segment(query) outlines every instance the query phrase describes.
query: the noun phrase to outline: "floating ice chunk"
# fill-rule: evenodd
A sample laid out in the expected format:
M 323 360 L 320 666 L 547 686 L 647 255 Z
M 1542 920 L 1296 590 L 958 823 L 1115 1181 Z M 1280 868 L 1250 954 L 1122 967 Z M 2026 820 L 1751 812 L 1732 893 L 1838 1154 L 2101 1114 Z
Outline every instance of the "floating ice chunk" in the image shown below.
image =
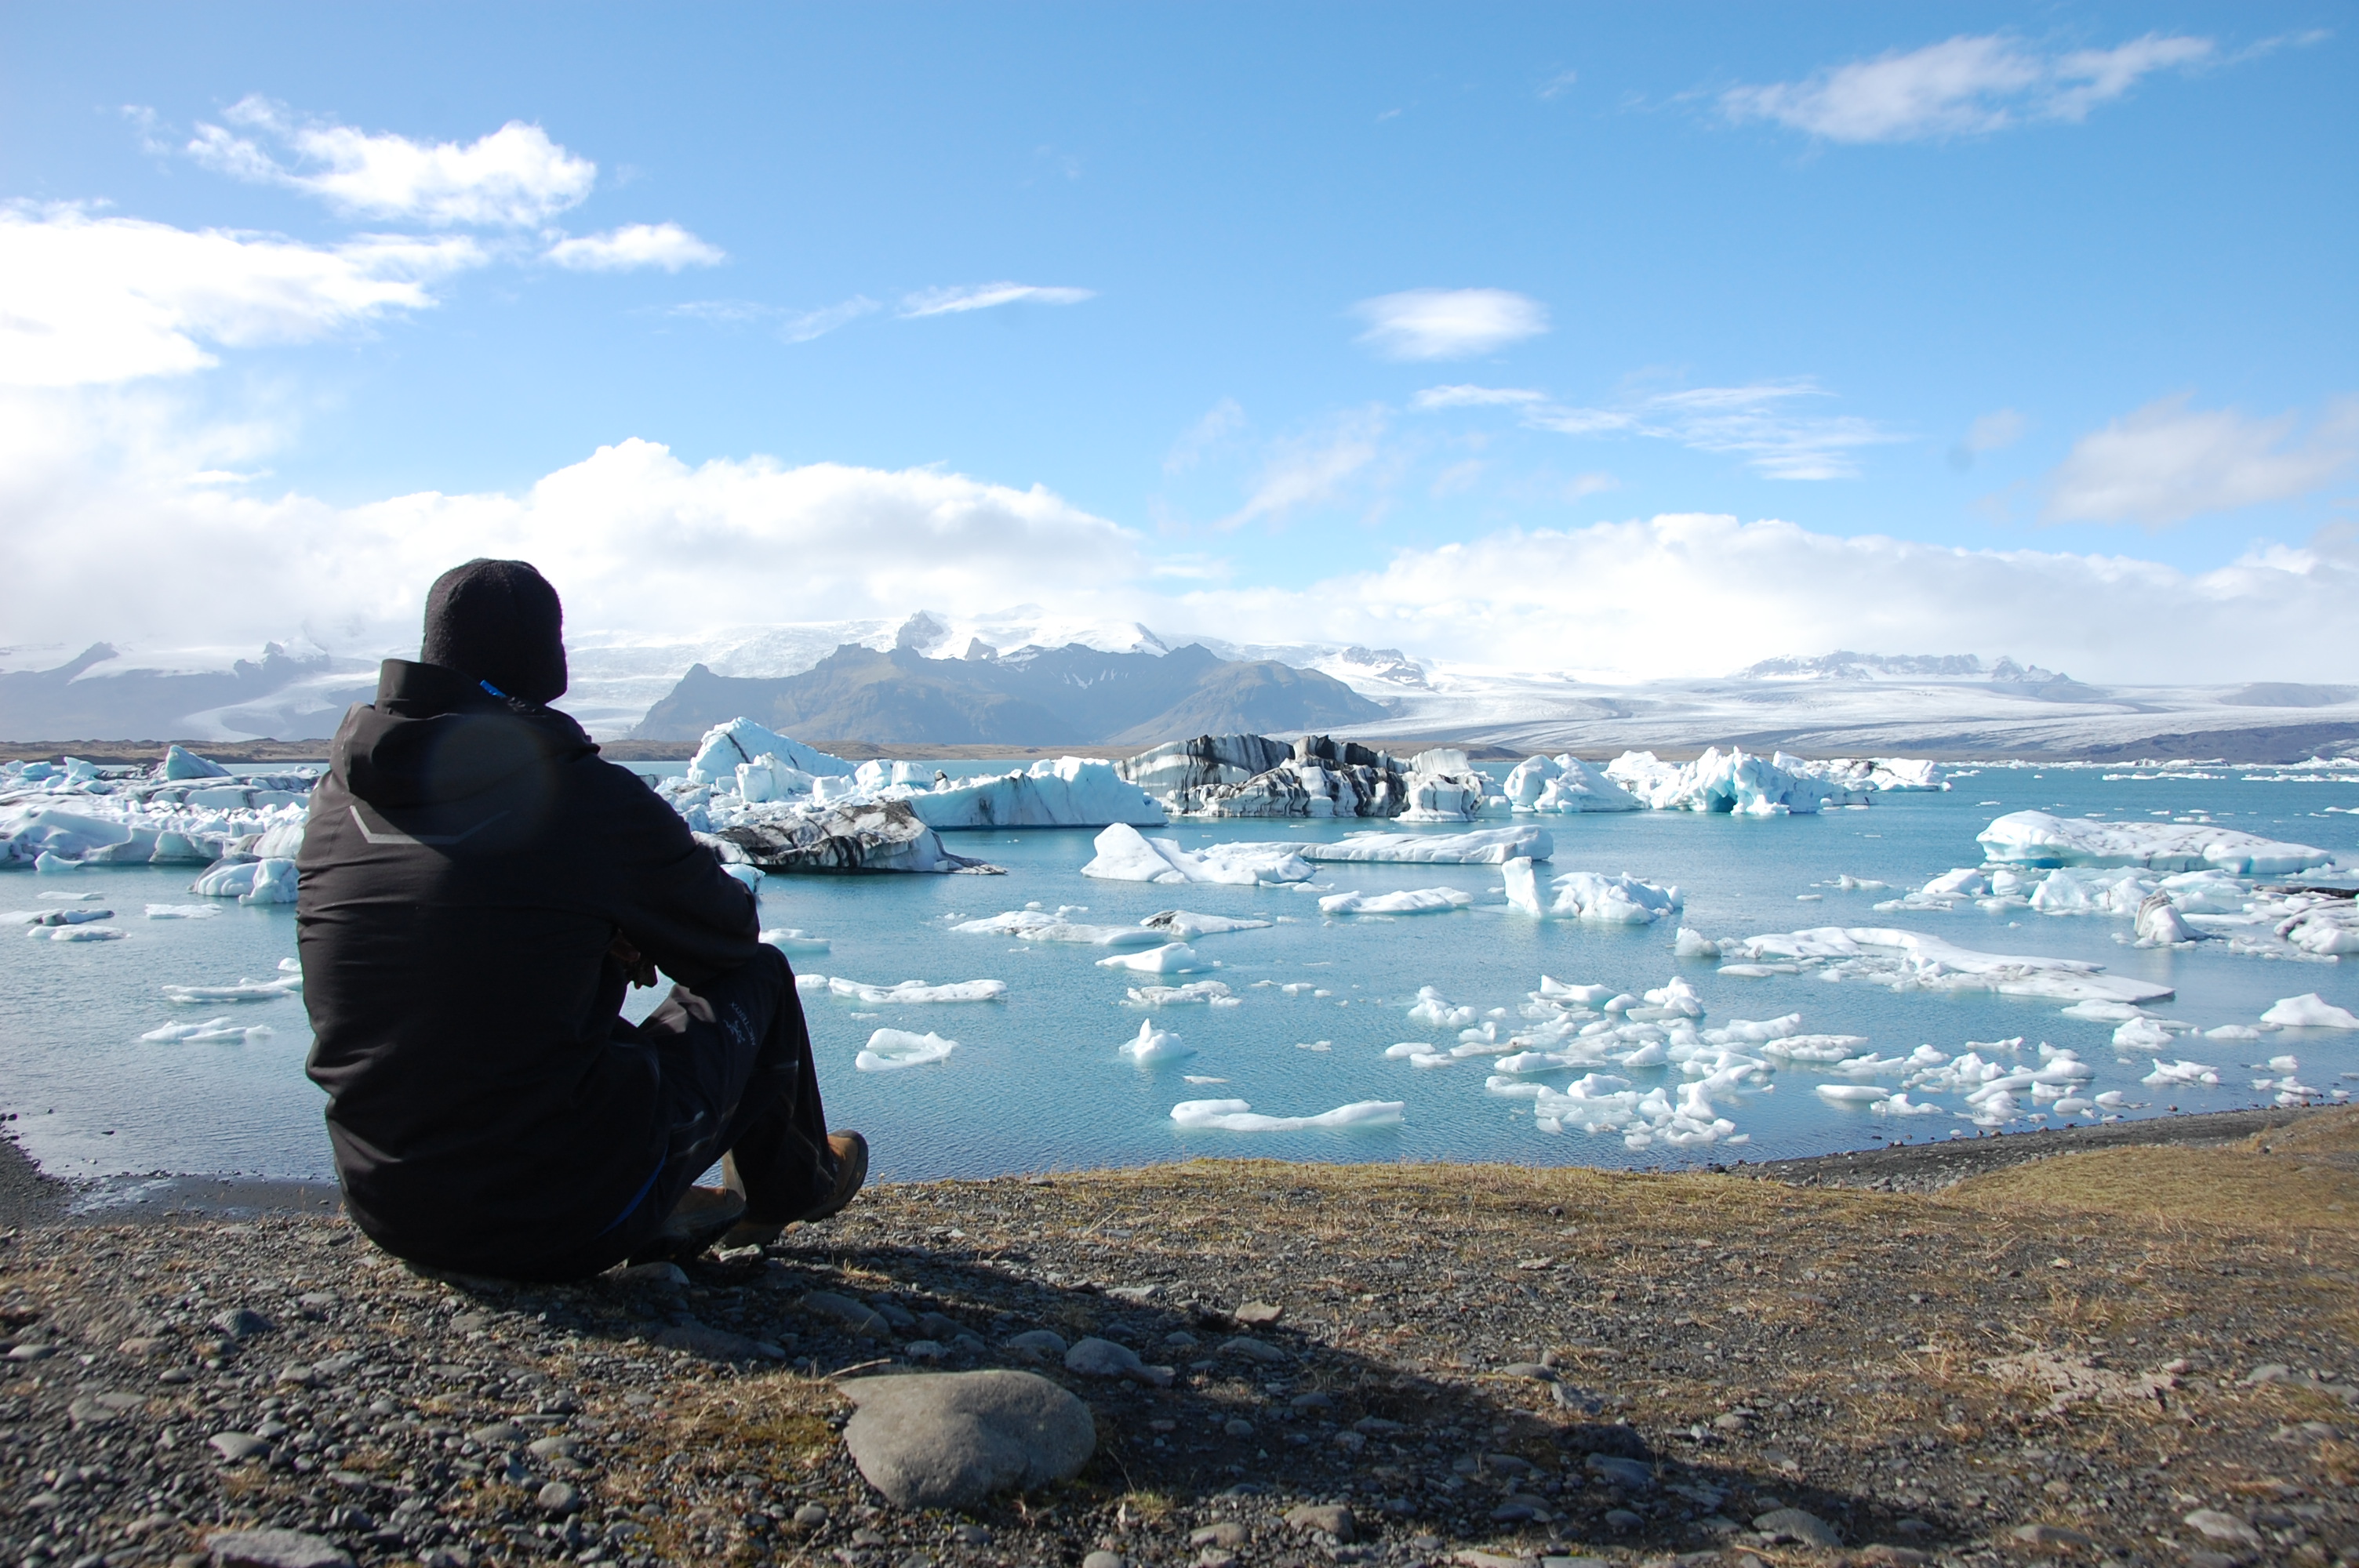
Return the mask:
M 34 939 L 70 943 L 82 942 L 99 942 L 123 939 L 127 934 L 116 927 L 90 924 L 33 926 L 28 933 Z
M 2221 1041 L 2254 1041 L 2263 1037 L 2261 1031 L 2246 1026 L 2231 1024 L 2220 1026 L 2203 1033 L 2203 1038 Z
M 733 862 L 722 865 L 723 872 L 737 881 L 758 898 L 761 885 L 766 874 L 763 870 L 749 863 Z
M 1706 1012 L 1700 995 L 1687 979 L 1681 977 L 1674 977 L 1662 987 L 1647 990 L 1643 996 L 1650 1010 L 1659 1014 L 1694 1018 L 1702 1016 Z M 1639 1010 L 1630 1010 L 1629 1016 L 1637 1017 Z
M 1433 1044 L 1423 1042 L 1403 1042 L 1388 1046 L 1384 1054 L 1387 1058 L 1398 1059 L 1410 1058 L 1421 1054 L 1432 1054 L 1435 1050 Z
M 1598 769 L 1569 753 L 1552 758 L 1537 754 L 1517 764 L 1507 775 L 1501 794 L 1513 811 L 1519 813 L 1554 814 L 1634 811 L 1643 808 L 1640 801 Z
M 879 1028 L 873 1033 L 868 1044 L 855 1057 L 855 1069 L 864 1072 L 891 1071 L 945 1061 L 958 1046 L 958 1043 L 929 1033 L 922 1034 L 891 1028 Z
M 1735 1020 L 1724 1026 L 1706 1031 L 1703 1038 L 1716 1044 L 1756 1044 L 1789 1037 L 1799 1033 L 1802 1014 L 1794 1012 L 1772 1020 L 1759 1021 Z
M 2349 1010 L 2326 1002 L 2316 991 L 2279 1000 L 2261 1015 L 2261 1022 L 2284 1027 L 2315 1027 L 2359 1031 L 2359 1018 Z
M 1174 910 L 1150 915 L 1140 921 L 1140 926 L 1153 933 L 1166 934 L 1163 939 L 1194 942 L 1203 936 L 1273 927 L 1274 921 L 1258 918 L 1240 918 Z
M 1186 943 L 1169 942 L 1146 951 L 1116 955 L 1095 961 L 1098 967 L 1150 974 L 1174 974 L 1193 972 L 1212 966 L 1201 961 L 1194 949 Z
M 213 1044 L 246 1043 L 272 1036 L 275 1032 L 267 1025 L 241 1026 L 234 1023 L 229 1016 L 222 1016 L 193 1024 L 166 1024 L 138 1036 L 139 1041 L 154 1043 Z
M 911 979 L 889 987 L 857 982 L 839 976 L 824 981 L 832 994 L 870 1005 L 963 1002 L 998 1000 L 1005 997 L 1008 989 L 1003 980 L 986 979 L 936 985 Z
M 2216 1086 L 2220 1081 L 2216 1070 L 2209 1065 L 2182 1059 L 2167 1065 L 2157 1058 L 2154 1062 L 2154 1070 L 2139 1081 L 2152 1086 L 2179 1085 L 2204 1085 Z
M 1155 1006 L 1204 1004 L 1213 1007 L 1233 1007 L 1242 1005 L 1242 1000 L 1234 995 L 1230 987 L 1217 980 L 1199 980 L 1176 987 L 1154 986 L 1129 988 L 1125 1006 Z
M 266 1001 L 299 993 L 302 983 L 299 973 L 290 973 L 266 982 L 243 977 L 235 985 L 221 986 L 165 985 L 159 989 L 167 1001 L 179 1005 L 224 1001 L 242 1002 Z
M 747 719 L 740 718 L 706 730 L 685 776 L 690 784 L 709 785 L 738 777 L 737 768 L 766 757 L 810 777 L 847 778 L 855 772 L 854 764 L 785 737 Z
M 1799 973 L 1799 966 L 1791 964 L 1723 963 L 1713 971 L 1718 975 L 1749 979 L 1763 979 Z
M 1858 979 L 1886 985 L 1897 990 L 1983 991 L 2074 1001 L 2089 1000 L 2136 1003 L 2171 996 L 2170 988 L 2103 973 L 2103 966 L 2080 960 L 1982 953 L 1916 933 L 1888 928 L 1821 927 L 1794 933 L 1760 935 L 1723 946 L 1747 957 L 1775 957 L 1827 962 L 1821 972 L 1838 979 Z
M 1796 1063 L 1813 1065 L 1833 1064 L 1849 1058 L 1869 1044 L 1866 1037 L 1843 1034 L 1814 1034 L 1798 1033 L 1764 1042 L 1759 1047 L 1763 1054 Z
M 1036 910 L 1013 911 L 987 918 L 965 921 L 951 927 L 954 932 L 1013 936 L 1025 941 L 1122 947 L 1153 946 L 1169 939 L 1160 931 L 1136 926 L 1094 925 L 1066 920 L 1067 908 L 1060 908 L 1054 915 Z
M 1289 846 L 1309 861 L 1348 862 L 1501 864 L 1515 858 L 1546 860 L 1553 855 L 1553 840 L 1548 830 L 1530 825 L 1451 835 L 1435 835 L 1371 831 L 1353 833 L 1335 842 Z
M 2042 812 L 2024 811 L 2001 816 L 1977 836 L 1991 861 L 2029 866 L 2137 866 L 2158 871 L 2180 871 L 2209 868 L 2245 876 L 2281 874 L 2334 863 L 2330 852 L 2204 824 L 2116 823 L 2057 817 Z
M 828 991 L 832 989 L 830 978 L 826 976 L 808 973 L 797 974 L 796 982 L 799 992 Z
M 1906 1057 L 1880 1057 L 1871 1052 L 1861 1055 L 1842 1059 L 1832 1065 L 1829 1070 L 1841 1076 L 1859 1077 L 1882 1076 L 1893 1073 L 1910 1065 Z
M 1538 994 L 1540 998 L 1582 1007 L 1595 1006 L 1615 993 L 1614 988 L 1603 985 L 1567 984 L 1542 974 Z
M 937 783 L 929 791 L 886 784 L 881 776 L 866 786 L 881 798 L 905 798 L 922 822 L 938 830 L 1050 826 L 1093 827 L 1114 823 L 1136 826 L 1161 826 L 1168 820 L 1162 806 L 1105 761 L 1069 756 L 1041 761 L 1005 774 Z
M 1194 1054 L 1193 1049 L 1180 1044 L 1177 1033 L 1157 1029 L 1150 1021 L 1142 1021 L 1137 1036 L 1121 1045 L 1116 1053 L 1141 1065 L 1179 1059 Z
M 1405 1102 L 1370 1101 L 1353 1102 L 1317 1115 L 1305 1117 L 1281 1117 L 1253 1113 L 1249 1102 L 1240 1099 L 1212 1099 L 1180 1102 L 1170 1111 L 1171 1119 L 1184 1128 L 1247 1132 L 1279 1132 L 1321 1128 L 1378 1127 L 1398 1125 L 1403 1119 Z
M 1544 898 L 1538 888 L 1533 860 L 1520 857 L 1503 863 L 1502 871 L 1507 900 L 1512 906 L 1535 916 L 1575 919 L 1603 924 L 1639 925 L 1654 923 L 1680 907 L 1681 897 L 1678 887 L 1666 888 L 1624 874 L 1609 877 L 1595 872 L 1573 871 L 1552 879 L 1553 894 Z
M 199 919 L 217 916 L 222 912 L 219 904 L 179 904 L 150 903 L 145 906 L 145 917 L 152 920 Z
M 1197 1075 L 1183 1075 L 1183 1081 L 1195 1085 L 1224 1084 L 1230 1081 L 1226 1077 Z
M 234 897 L 246 904 L 294 903 L 299 879 L 294 861 L 288 858 L 220 863 L 206 871 L 189 889 L 201 896 Z
M 1651 809 L 1758 815 L 1815 814 L 1827 806 L 1865 802 L 1866 793 L 1798 771 L 1810 766 L 1794 758 L 1764 759 L 1733 748 L 1725 754 L 1713 747 L 1685 765 L 1659 762 L 1651 752 L 1626 752 L 1605 768 L 1605 775 Z
M 1351 892 L 1323 896 L 1318 901 L 1322 914 L 1410 914 L 1449 912 L 1471 906 L 1474 895 L 1457 888 L 1430 888 L 1379 893 Z
M 234 776 L 230 769 L 176 744 L 170 744 L 163 759 L 155 767 L 153 776 L 162 781 L 176 782 L 201 778 L 226 778 Z
M 2158 1019 L 2141 1017 L 2125 1021 L 2115 1029 L 2112 1037 L 2113 1045 L 2121 1050 L 2151 1051 L 2169 1044 L 2175 1033 Z
M 1937 1104 L 1910 1101 L 1906 1092 L 1902 1091 L 1871 1103 L 1870 1108 L 1874 1113 L 1883 1115 L 1918 1115 L 1942 1114 L 1944 1108 Z
M 1815 1087 L 1815 1092 L 1822 1098 L 1841 1103 L 1869 1103 L 1889 1098 L 1892 1092 L 1874 1086 L 1844 1084 L 1820 1084 Z
M 759 940 L 787 953 L 828 953 L 831 949 L 831 939 L 815 935 L 798 928 L 778 928 L 760 931 Z
M 1408 1009 L 1408 1017 L 1414 1022 L 1428 1023 L 1439 1029 L 1461 1028 L 1473 1024 L 1479 1015 L 1476 1009 L 1451 1004 L 1430 985 L 1419 989 L 1416 1002 Z
M 1147 839 L 1126 823 L 1106 827 L 1094 839 L 1095 857 L 1081 869 L 1083 875 L 1103 880 L 1168 883 L 1202 882 L 1250 886 L 1261 881 L 1300 882 L 1312 876 L 1311 868 L 1299 852 L 1305 846 L 1244 839 L 1208 846 L 1201 852 L 1187 852 L 1172 838 Z

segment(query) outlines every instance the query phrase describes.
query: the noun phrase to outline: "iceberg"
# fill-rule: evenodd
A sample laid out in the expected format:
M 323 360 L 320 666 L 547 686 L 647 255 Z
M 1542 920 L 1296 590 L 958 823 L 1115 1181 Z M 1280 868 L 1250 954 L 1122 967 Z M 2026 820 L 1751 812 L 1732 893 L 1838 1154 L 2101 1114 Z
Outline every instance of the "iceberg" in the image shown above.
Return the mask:
M 2188 924 L 2167 892 L 2158 891 L 2146 896 L 2137 908 L 2135 928 L 2140 945 L 2176 946 L 2199 940 L 2202 935 Z
M 997 872 L 999 868 L 947 851 L 935 830 L 919 819 L 906 801 L 887 800 L 825 807 L 809 812 L 793 812 L 697 835 L 726 864 L 746 864 L 766 872 Z
M 2155 1087 L 2176 1086 L 2217 1086 L 2220 1081 L 2216 1070 L 2208 1065 L 2181 1059 L 2169 1065 L 2156 1059 L 2151 1072 L 2139 1081 Z
M 1193 1049 L 1181 1045 L 1176 1033 L 1155 1028 L 1151 1021 L 1143 1020 L 1137 1035 L 1119 1047 L 1118 1053 L 1141 1066 L 1178 1059 L 1194 1054 Z
M 179 782 L 201 778 L 227 778 L 233 776 L 230 769 L 175 743 L 169 745 L 163 759 L 155 766 L 152 776 L 161 781 Z
M 1113 823 L 1159 827 L 1167 821 L 1165 811 L 1138 786 L 1122 778 L 1109 762 L 1069 756 L 1038 761 L 1027 769 L 983 778 L 939 782 L 929 791 L 895 791 L 879 798 L 903 798 L 920 819 L 938 831 L 1022 827 L 1099 827 Z
M 1241 1099 L 1213 1099 L 1180 1102 L 1170 1111 L 1171 1119 L 1184 1128 L 1248 1132 L 1296 1131 L 1312 1129 L 1395 1126 L 1402 1121 L 1406 1102 L 1369 1101 L 1354 1102 L 1318 1115 L 1303 1117 L 1280 1117 L 1252 1113 L 1250 1103 Z
M 299 879 L 294 860 L 288 858 L 223 863 L 210 870 L 190 885 L 190 892 L 206 897 L 236 897 L 241 903 L 250 904 L 295 903 Z
M 2082 960 L 1982 953 L 1916 933 L 1886 928 L 1822 927 L 1723 942 L 1723 950 L 1748 959 L 1788 958 L 1837 979 L 1884 984 L 1897 990 L 1983 991 L 2075 1002 L 2086 1000 L 2139 1003 L 2172 996 L 2172 988 L 2103 973 L 2104 966 Z
M 302 982 L 299 972 L 283 974 L 276 980 L 261 981 L 244 977 L 234 986 L 190 986 L 168 984 L 160 987 L 161 992 L 166 1001 L 179 1005 L 225 1001 L 242 1002 L 272 1000 L 299 993 Z
M 1351 892 L 1323 896 L 1318 902 L 1323 914 L 1410 914 L 1449 912 L 1471 906 L 1474 895 L 1456 888 L 1431 888 L 1379 893 Z
M 1324 736 L 1303 736 L 1281 762 L 1239 783 L 1219 783 L 1177 789 L 1168 797 L 1175 816 L 1216 817 L 1395 817 L 1409 808 L 1410 776 L 1390 755 Z
M 904 1069 L 945 1061 L 958 1047 L 958 1043 L 929 1033 L 922 1034 L 889 1028 L 875 1029 L 865 1047 L 857 1054 L 854 1063 L 856 1071 L 877 1072 Z
M 865 984 L 840 977 L 830 977 L 824 982 L 832 994 L 870 1005 L 971 1002 L 1004 1000 L 1007 990 L 1006 983 L 994 979 L 935 985 L 919 980 L 906 980 L 891 987 Z
M 151 920 L 167 919 L 199 919 L 217 916 L 222 912 L 218 904 L 181 904 L 149 903 L 145 907 L 145 917 Z
M 855 773 L 853 763 L 807 746 L 742 717 L 706 730 L 685 775 L 690 784 L 710 785 L 721 779 L 735 780 L 738 768 L 751 763 L 758 766 L 765 756 L 808 777 L 846 777 Z
M 1174 910 L 1160 912 L 1142 919 L 1141 926 L 1168 935 L 1170 939 L 1191 942 L 1206 935 L 1270 928 L 1276 924 L 1270 920 L 1256 918 L 1236 918 Z
M 2311 1027 L 2359 1031 L 2359 1017 L 2349 1010 L 2326 1002 L 2316 991 L 2279 1000 L 2261 1015 L 2261 1022 L 2284 1027 Z
M 1289 846 L 1304 860 L 1316 862 L 1372 862 L 1432 864 L 1502 864 L 1516 857 L 1545 861 L 1553 856 L 1553 841 L 1548 830 L 1530 825 L 1451 835 L 1428 835 L 1375 831 L 1354 832 L 1335 842 Z
M 268 1025 L 238 1026 L 227 1015 L 191 1024 L 166 1024 L 139 1035 L 139 1041 L 148 1043 L 223 1044 L 250 1042 L 271 1036 L 275 1032 Z
M 1158 746 L 1114 764 L 1118 776 L 1152 793 L 1168 795 L 1199 793 L 1217 785 L 1236 785 L 1280 766 L 1292 753 L 1288 745 L 1259 735 L 1235 734 L 1218 736 L 1206 735 Z
M 1502 792 L 1513 812 L 1541 814 L 1636 811 L 1643 808 L 1641 801 L 1596 768 L 1569 753 L 1551 758 L 1542 755 L 1529 756 L 1508 773 Z
M 2020 811 L 1999 816 L 1977 836 L 1990 861 L 2006 865 L 2049 867 L 2137 867 L 2162 871 L 2218 871 L 2239 876 L 2277 875 L 2334 864 L 2334 857 L 2327 851 L 2205 824 L 2121 823 L 2057 817 L 2039 811 Z
M 1249 886 L 1264 881 L 1297 882 L 1308 880 L 1313 872 L 1299 852 L 1304 845 L 1243 840 L 1208 846 L 1201 852 L 1184 851 L 1174 838 L 1147 838 L 1127 824 L 1114 824 L 1105 828 L 1094 840 L 1095 857 L 1081 869 L 1082 875 L 1103 880 L 1164 883 L 1199 882 Z
M 1567 872 L 1553 879 L 1553 896 L 1544 902 L 1537 882 L 1533 860 L 1519 856 L 1502 864 L 1506 900 L 1513 906 L 1531 915 L 1623 925 L 1649 925 L 1681 907 L 1682 899 L 1677 887 L 1666 888 L 1623 874 L 1612 877 L 1583 871 Z
M 1825 806 L 1865 803 L 1863 793 L 1778 765 L 1798 761 L 1781 755 L 1774 762 L 1732 748 L 1726 754 L 1712 747 L 1687 765 L 1661 762 L 1650 752 L 1627 752 L 1606 767 L 1604 774 L 1650 809 L 1759 815 L 1815 814 Z
M 1487 784 L 1461 749 L 1437 748 L 1419 752 L 1410 760 L 1405 790 L 1406 806 L 1398 818 L 1406 822 L 1472 821 L 1484 803 Z
M 1098 967 L 1151 974 L 1174 974 L 1193 972 L 1203 968 L 1214 967 L 1201 962 L 1193 948 L 1187 944 L 1172 942 L 1141 952 L 1117 955 L 1095 961 Z

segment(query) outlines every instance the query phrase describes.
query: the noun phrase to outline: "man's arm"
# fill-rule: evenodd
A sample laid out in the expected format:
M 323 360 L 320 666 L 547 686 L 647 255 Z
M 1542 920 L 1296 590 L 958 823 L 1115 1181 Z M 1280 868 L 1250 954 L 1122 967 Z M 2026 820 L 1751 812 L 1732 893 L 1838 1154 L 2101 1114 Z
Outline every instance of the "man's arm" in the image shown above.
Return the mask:
M 614 953 L 628 972 L 650 963 L 691 989 L 751 960 L 759 950 L 757 905 L 752 892 L 723 870 L 709 849 L 697 842 L 679 816 L 629 772 L 600 761 L 586 764 L 598 770 L 597 814 L 621 881 L 613 891 L 612 914 L 631 954 Z

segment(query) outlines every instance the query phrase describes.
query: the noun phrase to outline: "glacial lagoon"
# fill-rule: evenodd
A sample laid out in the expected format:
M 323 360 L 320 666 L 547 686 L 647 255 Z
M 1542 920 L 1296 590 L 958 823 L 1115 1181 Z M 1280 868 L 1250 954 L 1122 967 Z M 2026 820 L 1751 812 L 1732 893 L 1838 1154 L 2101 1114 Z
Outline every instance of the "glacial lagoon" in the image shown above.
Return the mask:
M 2304 993 L 2359 1011 L 2359 964 L 2234 952 L 2226 941 L 2138 948 L 2127 915 L 2042 914 L 2021 906 L 1874 909 L 1982 857 L 1975 835 L 2006 811 L 2136 824 L 2206 816 L 2219 826 L 2317 847 L 2359 867 L 2359 781 L 2351 771 L 2048 766 L 1953 767 L 1948 793 L 1883 793 L 1868 807 L 1768 817 L 1655 811 L 1542 817 L 1556 848 L 1541 874 L 1625 873 L 1680 891 L 1683 911 L 1651 925 L 1536 920 L 1507 905 L 1497 865 L 1321 864 L 1302 887 L 1140 884 L 1082 878 L 1096 833 L 1084 827 L 954 833 L 951 848 L 1005 868 L 1005 876 L 769 877 L 761 883 L 763 925 L 821 937 L 827 948 L 789 952 L 798 972 L 865 986 L 1002 980 L 1000 1000 L 914 1004 L 864 1000 L 852 986 L 804 989 L 831 1121 L 867 1131 L 884 1180 L 1140 1163 L 1203 1155 L 1359 1161 L 1444 1159 L 1654 1167 L 1757 1160 L 1984 1132 L 1961 1085 L 1908 1087 L 1909 1116 L 1817 1092 L 1853 1084 L 1890 1091 L 1962 1053 L 2027 1074 L 2070 1053 L 2087 1067 L 2058 1116 L 2054 1091 L 2019 1093 L 2005 1129 L 2275 1103 L 2289 1083 L 2324 1101 L 2359 1089 L 2359 1031 L 2291 1026 L 2240 1040 L 2205 1037 Z M 113 908 L 122 941 L 17 941 L 0 976 L 0 1110 L 47 1170 L 77 1178 L 174 1172 L 324 1178 L 332 1174 L 318 1093 L 300 1072 L 310 1040 L 299 997 L 176 1005 L 164 988 L 274 981 L 294 952 L 293 908 L 212 900 L 211 916 L 147 919 L 147 905 L 191 905 L 191 867 L 139 865 L 0 877 L 0 903 L 11 909 Z M 1698 1032 L 1799 1015 L 1802 1033 L 1861 1037 L 1860 1054 L 1914 1064 L 1858 1072 L 1783 1058 L 1712 1098 L 1732 1132 L 1688 1144 L 1555 1125 L 1518 1081 L 1557 1091 L 1595 1071 L 1675 1099 L 1691 1076 L 1678 1061 L 1578 1066 L 1503 1079 L 1492 1053 L 1451 1054 L 1468 1016 L 1411 1018 L 1424 987 L 1504 1037 L 1526 1027 L 1543 980 L 1637 996 L 1682 979 L 1703 1010 Z M 2176 993 L 2146 1010 L 2192 1027 L 2147 1050 L 2116 1048 L 2117 1021 L 2069 1015 L 2056 1000 L 1830 981 L 1823 968 L 1741 976 L 1674 950 L 1680 926 L 1724 941 L 1824 926 L 1897 928 L 1983 952 L 2080 959 Z M 1101 966 L 1115 949 L 955 931 L 956 925 L 1032 907 L 1097 925 L 1134 925 L 1164 910 L 1272 923 L 1194 939 L 1201 971 L 1159 977 Z M 1174 1121 L 1175 1105 L 1241 1100 L 1255 1117 L 1306 1118 L 1362 1102 L 1399 1102 L 1397 1123 L 1253 1131 Z M 1180 821 L 1147 832 L 1193 849 L 1232 839 L 1330 841 L 1369 823 Z M 1322 915 L 1321 896 L 1453 888 L 1469 901 L 1442 914 Z M 879 1028 L 957 1043 L 940 1059 L 886 1072 L 854 1068 Z M 1235 1004 L 1134 1004 L 1132 989 L 1202 980 L 1227 986 Z M 2151 1082 L 2158 1060 L 2205 1067 L 2217 1081 Z M 223 1017 L 213 1039 L 142 1040 L 144 1034 Z M 1171 1037 L 1143 1064 L 1123 1051 L 1143 1026 Z M 1415 1066 L 1408 1043 L 1450 1065 Z

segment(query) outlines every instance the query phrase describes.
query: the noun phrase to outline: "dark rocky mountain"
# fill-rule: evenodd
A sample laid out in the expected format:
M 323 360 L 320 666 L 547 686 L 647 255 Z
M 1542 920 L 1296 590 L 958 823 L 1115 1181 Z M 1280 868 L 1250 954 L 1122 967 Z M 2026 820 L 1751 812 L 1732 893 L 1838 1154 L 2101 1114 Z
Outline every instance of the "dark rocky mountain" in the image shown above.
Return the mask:
M 697 664 L 633 731 L 635 740 L 690 740 L 711 726 L 742 715 L 797 736 L 881 741 L 1028 745 L 1147 743 L 1202 733 L 1288 731 L 1382 719 L 1386 711 L 1328 676 L 1269 661 L 1225 661 L 1193 643 L 1166 654 L 1105 653 L 1076 643 L 1055 649 L 1024 649 L 997 658 L 931 659 L 905 645 L 885 653 L 847 643 L 809 672 L 780 678 L 726 677 Z

